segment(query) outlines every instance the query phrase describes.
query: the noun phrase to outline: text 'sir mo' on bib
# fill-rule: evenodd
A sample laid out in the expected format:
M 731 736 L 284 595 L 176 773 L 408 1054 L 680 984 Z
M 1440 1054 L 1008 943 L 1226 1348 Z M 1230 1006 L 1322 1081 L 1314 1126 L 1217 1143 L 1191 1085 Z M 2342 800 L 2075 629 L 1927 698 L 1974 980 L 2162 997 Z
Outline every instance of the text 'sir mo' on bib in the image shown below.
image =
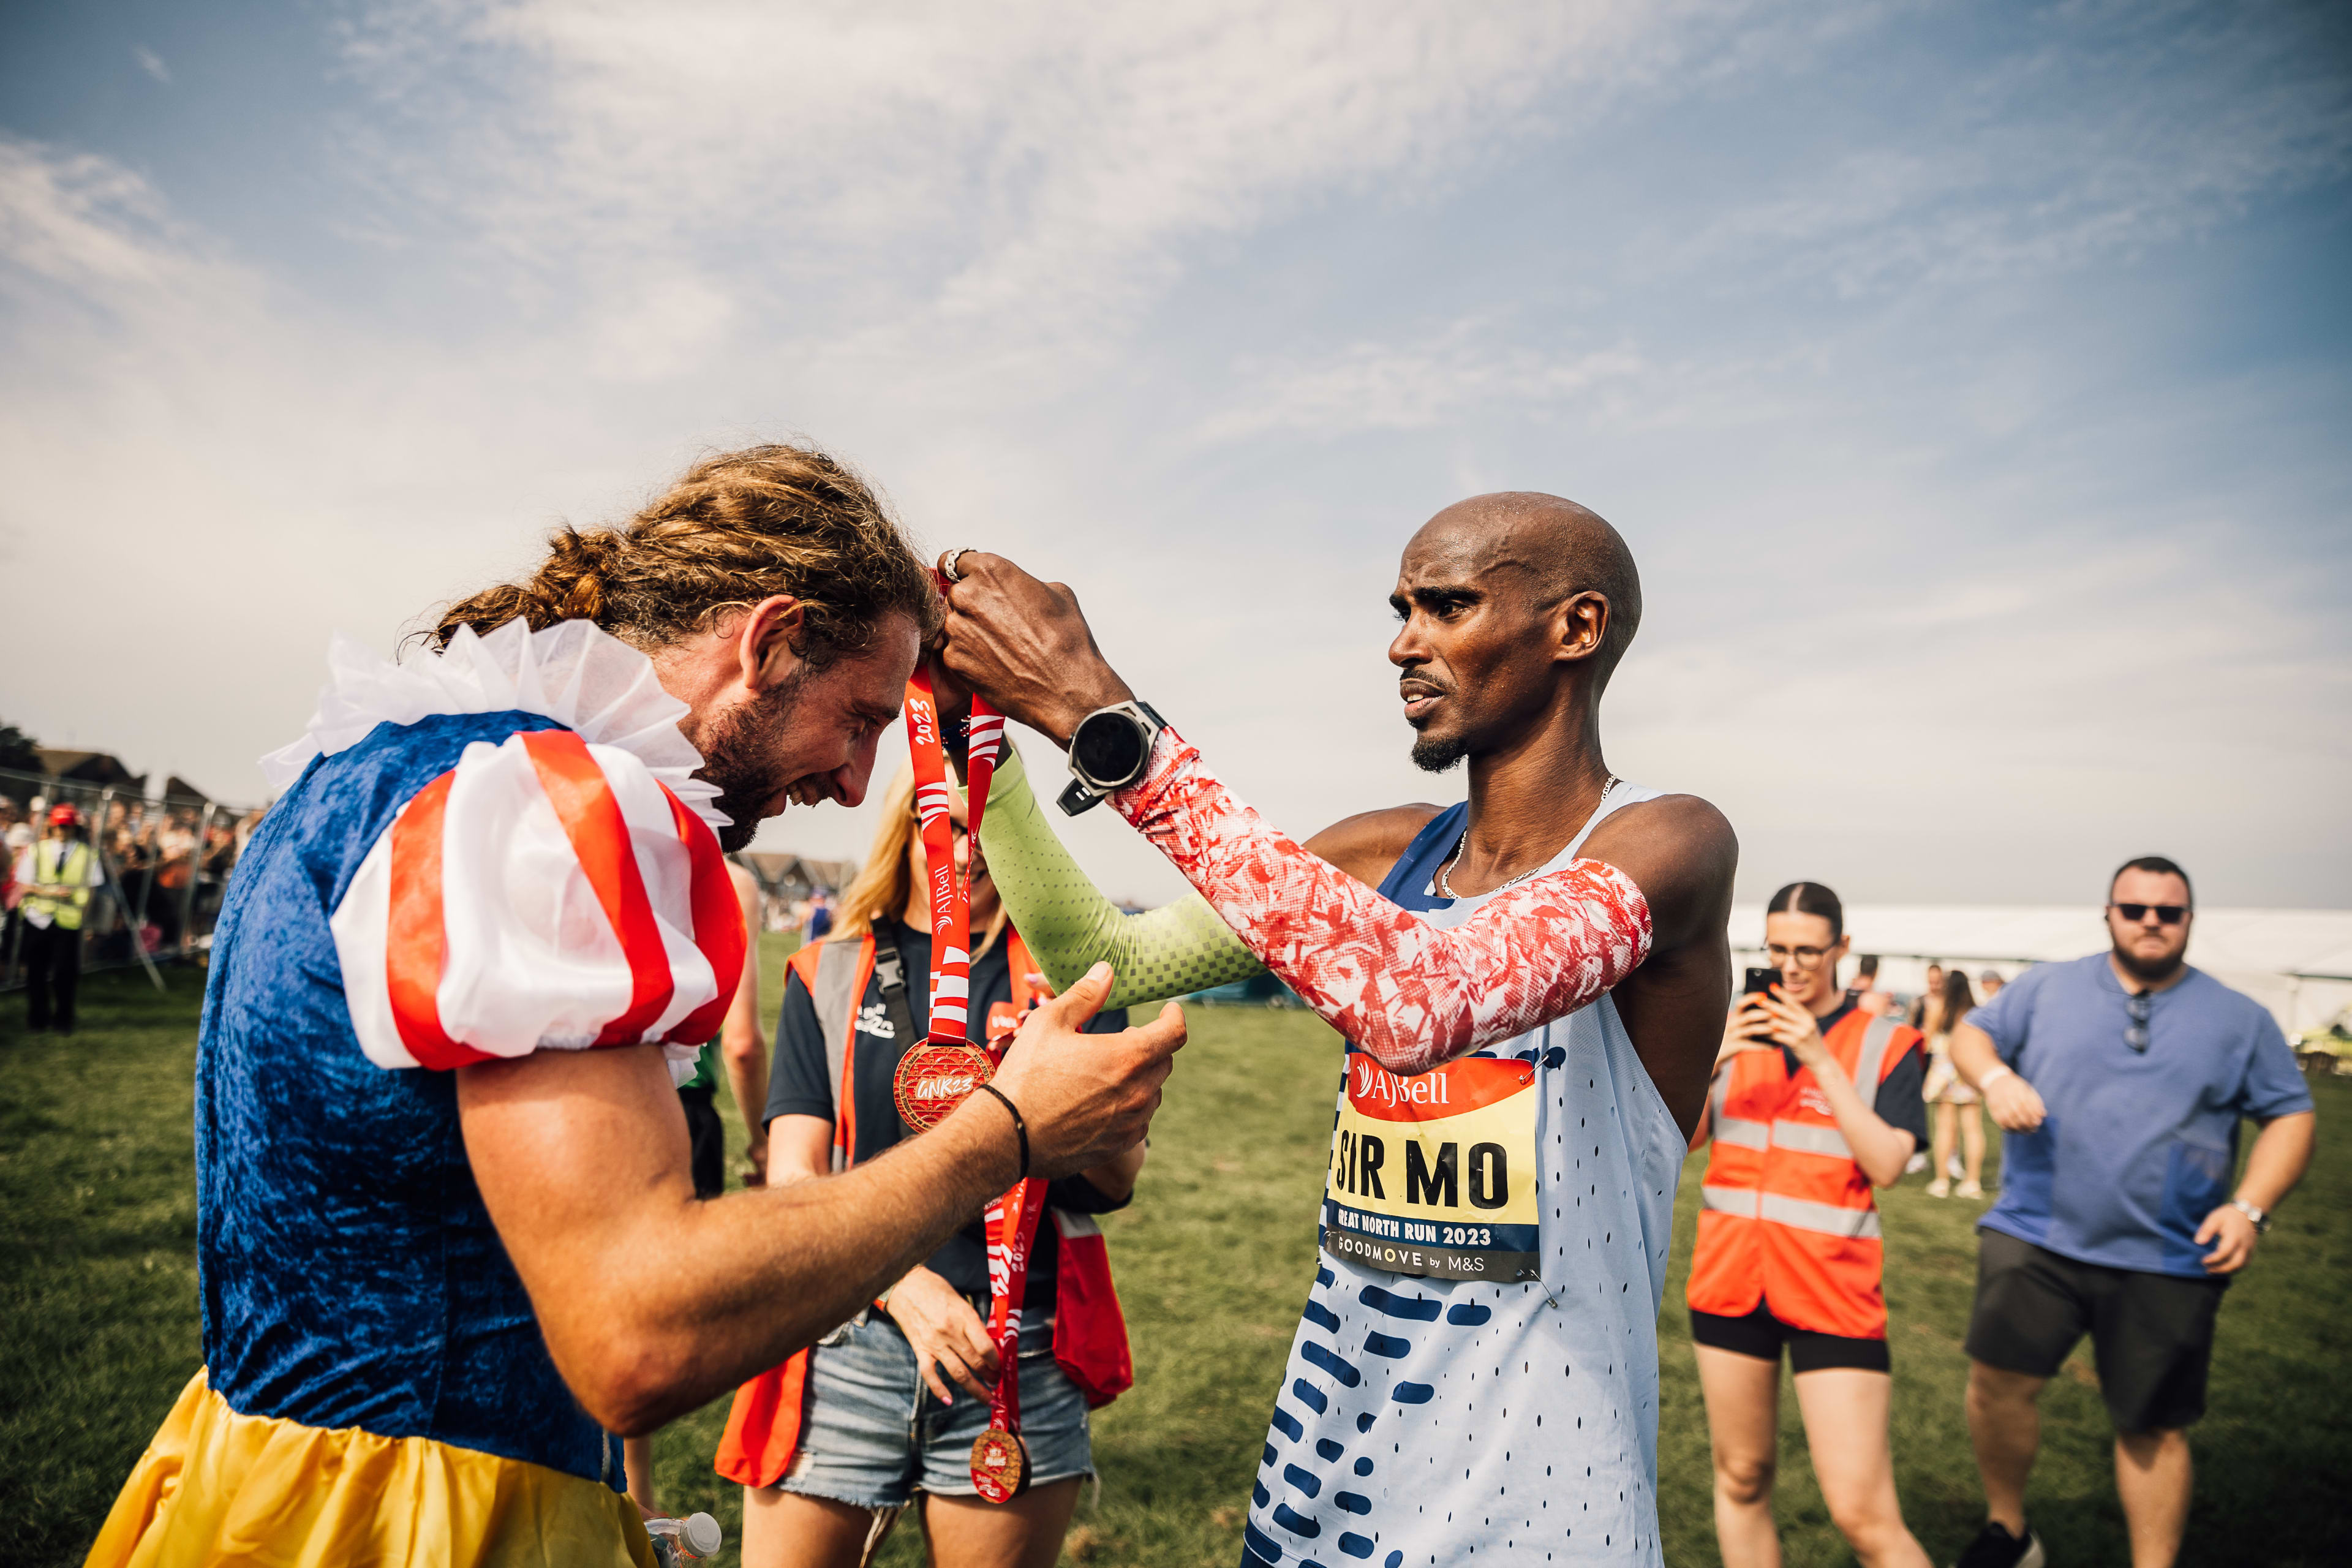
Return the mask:
M 1407 1276 L 1513 1281 L 1541 1277 L 1536 1128 L 1539 1089 L 1534 1062 L 1465 1058 L 1411 1079 L 1390 1073 L 1367 1055 L 1350 1051 L 1327 1182 L 1320 1245 L 1335 1257 Z

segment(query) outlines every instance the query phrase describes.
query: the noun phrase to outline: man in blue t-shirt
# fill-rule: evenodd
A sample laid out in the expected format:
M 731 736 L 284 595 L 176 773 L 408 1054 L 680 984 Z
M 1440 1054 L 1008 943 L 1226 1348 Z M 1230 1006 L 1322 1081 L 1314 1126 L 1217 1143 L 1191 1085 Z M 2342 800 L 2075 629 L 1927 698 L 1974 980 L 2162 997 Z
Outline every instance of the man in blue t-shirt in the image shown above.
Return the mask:
M 2261 1005 L 2185 963 L 2193 908 L 2189 877 L 2172 860 L 2152 856 L 2129 861 L 2113 877 L 2106 911 L 2111 952 L 2029 970 L 1952 1031 L 1950 1055 L 2006 1133 L 2000 1199 L 1981 1221 L 1979 1276 L 1969 1334 L 1969 1420 L 1990 1517 L 1960 1568 L 2040 1568 L 2043 1552 L 2023 1521 L 2023 1491 L 2039 1441 L 2038 1394 L 2086 1331 L 2092 1335 L 2101 1390 L 2116 1428 L 2116 1477 L 2137 1568 L 2171 1563 L 2181 1541 L 2192 1489 L 2186 1427 L 2201 1415 L 2216 1315 L 2231 1277 L 2249 1261 L 2275 1206 L 2305 1173 L 2314 1146 L 2314 1104 L 2279 1027 Z M 2242 1117 L 2262 1128 L 2233 1195 L 2230 1189 Z

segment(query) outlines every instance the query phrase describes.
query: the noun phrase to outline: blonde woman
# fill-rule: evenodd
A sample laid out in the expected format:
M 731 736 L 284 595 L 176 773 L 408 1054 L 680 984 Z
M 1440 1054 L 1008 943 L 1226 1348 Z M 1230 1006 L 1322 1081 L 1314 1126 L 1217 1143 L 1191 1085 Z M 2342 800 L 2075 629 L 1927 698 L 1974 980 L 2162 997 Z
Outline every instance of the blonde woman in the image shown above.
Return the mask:
M 1019 1407 L 1034 1479 L 1026 1491 L 1002 1506 L 981 1500 L 968 1474 L 972 1444 L 986 1426 L 999 1361 L 986 1325 L 992 1303 L 984 1230 L 975 1221 L 884 1292 L 868 1312 L 740 1392 L 718 1457 L 719 1472 L 746 1485 L 742 1557 L 747 1568 L 856 1568 L 916 1497 L 931 1561 L 941 1568 L 1049 1568 L 1057 1559 L 1082 1479 L 1092 1471 L 1088 1413 L 1130 1383 L 1125 1336 L 1092 1215 L 1126 1206 L 1145 1154 L 1140 1143 L 1107 1163 L 1048 1185 L 1049 1215 L 1034 1241 L 1019 1346 Z M 770 1184 L 782 1184 L 872 1160 L 908 1135 L 896 1110 L 892 1083 L 898 1059 L 927 1030 L 930 925 L 926 860 L 908 770 L 887 792 L 867 866 L 839 898 L 832 936 L 798 952 L 787 972 L 765 1112 Z M 1005 1037 L 1049 990 L 1029 959 L 967 834 L 961 791 L 951 809 L 955 854 L 971 885 L 970 1037 L 977 1043 Z M 1086 1027 L 1108 1034 L 1125 1027 L 1124 1011 L 1102 1011 Z
M 1925 998 L 1923 1031 L 1927 1037 L 1931 1060 L 1925 1093 L 1933 1113 L 1931 1167 L 1934 1176 L 1927 1191 L 1939 1199 L 1952 1194 L 1950 1163 L 1957 1128 L 1964 1172 L 1957 1194 L 1965 1199 L 1981 1199 L 1985 1138 L 1979 1094 L 1955 1070 L 1948 1055 L 1950 1031 L 1976 1007 L 1975 998 L 1966 972 L 1956 965 L 1943 976 L 1940 990 Z

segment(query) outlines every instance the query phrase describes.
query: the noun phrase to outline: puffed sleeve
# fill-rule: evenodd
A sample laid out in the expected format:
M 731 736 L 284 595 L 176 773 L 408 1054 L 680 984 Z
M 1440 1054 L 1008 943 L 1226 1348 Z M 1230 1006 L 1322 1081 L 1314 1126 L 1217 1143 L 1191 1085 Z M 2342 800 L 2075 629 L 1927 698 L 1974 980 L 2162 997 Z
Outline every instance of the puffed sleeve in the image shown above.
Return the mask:
M 690 1076 L 695 1049 L 716 1035 L 741 972 L 747 935 L 714 832 L 626 750 L 588 743 L 572 731 L 548 730 L 467 746 L 457 764 L 412 797 L 373 847 L 331 920 L 351 1015 L 363 1053 L 380 1067 L 446 1069 L 536 1051 L 663 1042 L 675 1076 Z

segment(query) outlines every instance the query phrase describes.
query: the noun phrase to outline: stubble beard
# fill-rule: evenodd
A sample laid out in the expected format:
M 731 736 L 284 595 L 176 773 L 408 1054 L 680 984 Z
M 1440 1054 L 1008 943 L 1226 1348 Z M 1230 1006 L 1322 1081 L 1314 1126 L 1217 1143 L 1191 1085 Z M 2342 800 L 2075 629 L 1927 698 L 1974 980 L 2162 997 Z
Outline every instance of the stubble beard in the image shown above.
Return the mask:
M 787 782 L 769 760 L 776 754 L 800 700 L 807 672 L 799 669 L 770 691 L 718 717 L 703 746 L 704 763 L 697 775 L 720 788 L 715 805 L 733 820 L 717 832 L 721 849 L 731 854 L 747 848 L 761 822 L 756 814 Z

